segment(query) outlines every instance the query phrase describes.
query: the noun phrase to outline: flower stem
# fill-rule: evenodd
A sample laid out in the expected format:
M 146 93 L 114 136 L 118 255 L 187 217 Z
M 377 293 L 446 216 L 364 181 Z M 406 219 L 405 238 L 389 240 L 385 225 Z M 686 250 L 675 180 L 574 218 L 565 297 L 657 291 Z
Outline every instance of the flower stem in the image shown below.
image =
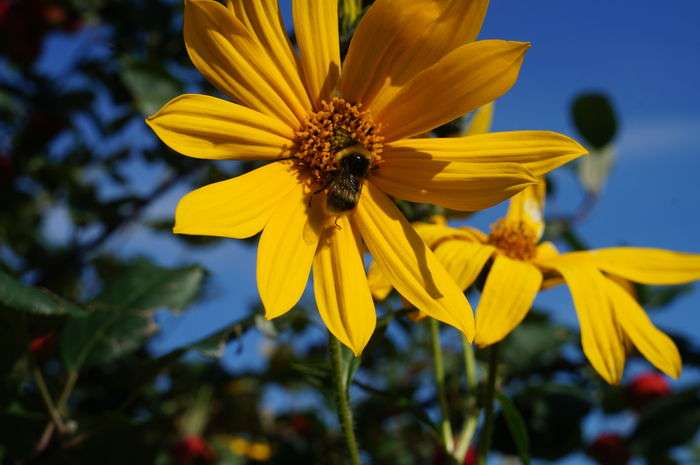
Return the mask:
M 490 448 L 492 436 L 494 420 L 494 401 L 496 388 L 498 359 L 498 345 L 493 345 L 490 350 L 487 387 L 485 402 L 485 418 L 482 433 L 479 438 L 478 457 L 477 465 L 485 465 L 487 456 Z
M 351 465 L 360 465 L 360 461 L 358 445 L 353 426 L 353 419 L 349 401 L 346 371 L 343 367 L 341 348 L 339 341 L 332 335 L 329 336 L 329 344 L 333 374 L 336 391 L 336 403 L 338 416 L 345 438 L 346 443 L 350 456 Z
M 461 432 L 455 446 L 454 457 L 461 464 L 467 452 L 475 431 L 480 411 L 477 406 L 477 401 L 476 392 L 477 386 L 476 365 L 473 347 L 466 338 L 462 338 L 463 349 L 467 386 L 467 410 Z
M 441 419 L 440 428 L 445 449 L 451 453 L 454 446 L 453 434 L 450 422 L 450 418 L 446 395 L 445 384 L 445 374 L 443 356 L 440 340 L 439 327 L 438 321 L 432 318 L 428 318 L 428 323 L 430 331 L 430 337 L 433 356 L 434 370 L 435 380 L 437 395 L 441 412 Z

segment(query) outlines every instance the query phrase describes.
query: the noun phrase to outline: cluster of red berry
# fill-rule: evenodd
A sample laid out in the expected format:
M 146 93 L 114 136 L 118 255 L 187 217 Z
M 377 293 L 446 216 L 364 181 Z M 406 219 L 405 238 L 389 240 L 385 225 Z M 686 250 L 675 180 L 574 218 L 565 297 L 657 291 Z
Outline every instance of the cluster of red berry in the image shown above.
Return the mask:
M 667 380 L 663 375 L 653 372 L 637 375 L 626 387 L 626 396 L 630 406 L 639 412 L 655 400 L 665 397 L 671 393 L 671 388 Z M 600 465 L 627 465 L 631 459 L 631 455 L 626 438 L 620 434 L 612 432 L 600 433 L 587 449 L 587 454 Z

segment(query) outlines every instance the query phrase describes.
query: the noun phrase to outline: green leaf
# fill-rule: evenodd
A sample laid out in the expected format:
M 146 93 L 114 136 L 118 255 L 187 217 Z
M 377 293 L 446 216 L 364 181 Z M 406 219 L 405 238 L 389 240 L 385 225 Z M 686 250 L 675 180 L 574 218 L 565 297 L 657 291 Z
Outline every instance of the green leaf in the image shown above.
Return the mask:
M 116 277 L 102 276 L 107 281 L 107 285 L 100 295 L 94 301 L 106 306 L 136 310 L 147 310 L 167 307 L 173 310 L 182 310 L 195 300 L 201 289 L 206 272 L 200 266 L 191 266 L 179 268 L 166 268 L 158 266 L 145 259 L 138 259 L 128 264 L 117 266 Z
M 636 288 L 638 300 L 644 309 L 653 308 L 659 308 L 667 306 L 677 299 L 677 298 L 687 294 L 693 290 L 693 285 L 689 284 L 677 286 L 652 286 L 637 284 Z
M 132 94 L 135 100 L 136 105 L 139 111 L 145 115 L 151 114 L 157 111 L 161 106 L 181 92 L 181 83 L 167 72 L 167 71 L 160 63 L 150 63 L 139 61 L 132 59 L 126 59 L 122 61 L 122 78 L 125 84 Z
M 614 110 L 612 104 L 606 95 L 599 93 L 588 93 L 579 95 L 574 101 L 571 111 L 576 128 L 586 141 L 589 144 L 595 149 L 599 150 L 611 143 L 617 133 L 618 125 Z
M 347 365 L 347 370 L 346 387 L 349 388 L 355 375 L 361 364 L 361 357 L 356 357 L 350 352 L 351 359 Z
M 520 413 L 510 399 L 500 392 L 495 394 L 501 406 L 504 418 L 517 448 L 519 457 L 524 465 L 530 465 L 529 452 L 529 438 L 526 425 Z
M 138 259 L 130 263 L 113 265 L 109 269 L 103 265 L 101 269 L 101 276 L 108 284 L 102 292 L 92 303 L 94 310 L 88 317 L 81 320 L 71 320 L 64 329 L 61 336 L 61 354 L 64 362 L 69 369 L 78 370 L 84 363 L 89 365 L 109 362 L 126 354 L 137 350 L 156 329 L 151 316 L 151 310 L 165 307 L 175 310 L 182 310 L 198 296 L 205 274 L 202 268 L 195 266 L 169 269 L 155 265 L 144 259 Z
M 530 457 L 554 461 L 580 449 L 583 444 L 581 424 L 591 408 L 590 393 L 582 387 L 556 384 L 542 384 L 538 381 L 512 396 L 512 402 L 521 414 L 527 429 L 530 445 Z M 494 448 L 504 453 L 514 455 L 518 453 L 518 448 L 513 439 L 503 411 L 496 418 L 494 433 Z
M 501 345 L 501 354 L 512 376 L 521 375 L 526 376 L 540 368 L 546 367 L 559 360 L 562 346 L 573 339 L 571 331 L 564 327 L 550 322 L 548 317 L 543 313 L 531 311 L 527 317 L 508 337 Z
M 64 315 L 81 316 L 85 315 L 85 311 L 74 304 L 44 289 L 27 286 L 4 272 L 0 271 L 0 304 L 14 310 L 31 314 L 46 315 Z
M 85 318 L 70 320 L 62 332 L 60 342 L 60 350 L 61 356 L 67 368 L 72 371 L 77 371 L 84 365 L 94 365 L 109 362 L 133 351 L 137 350 L 156 329 L 150 317 L 141 313 L 127 310 L 99 309 Z

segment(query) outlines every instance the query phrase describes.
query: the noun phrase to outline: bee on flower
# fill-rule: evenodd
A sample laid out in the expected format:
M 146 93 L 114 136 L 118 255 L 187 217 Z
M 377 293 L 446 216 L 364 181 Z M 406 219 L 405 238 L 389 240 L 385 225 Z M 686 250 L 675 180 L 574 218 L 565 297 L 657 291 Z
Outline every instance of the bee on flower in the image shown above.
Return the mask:
M 286 314 L 300 299 L 312 271 L 317 308 L 330 333 L 359 355 L 375 330 L 376 316 L 363 262 L 365 249 L 379 263 L 393 286 L 419 310 L 462 331 L 470 341 L 475 336 L 472 310 L 460 289 L 396 207 L 391 197 L 469 211 L 487 208 L 523 190 L 540 176 L 587 152 L 565 135 L 544 131 L 503 132 L 447 139 L 419 137 L 501 96 L 514 85 L 529 43 L 496 40 L 475 41 L 489 5 L 487 0 L 376 0 L 360 21 L 342 63 L 339 45 L 337 0 L 293 0 L 292 8 L 298 51 L 289 43 L 276 0 L 230 0 L 226 6 L 212 0 L 185 0 L 184 40 L 193 65 L 230 100 L 204 95 L 181 95 L 146 120 L 163 143 L 186 156 L 209 159 L 261 160 L 267 164 L 235 178 L 206 186 L 187 194 L 176 208 L 175 233 L 244 238 L 262 232 L 258 245 L 257 284 L 267 319 Z

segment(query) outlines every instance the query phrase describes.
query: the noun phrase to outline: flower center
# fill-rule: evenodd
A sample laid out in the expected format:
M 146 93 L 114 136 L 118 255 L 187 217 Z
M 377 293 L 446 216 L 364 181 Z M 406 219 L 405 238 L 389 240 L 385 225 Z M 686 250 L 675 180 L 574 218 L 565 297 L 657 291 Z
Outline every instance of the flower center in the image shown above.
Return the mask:
M 510 258 L 521 260 L 528 260 L 533 259 L 536 253 L 537 237 L 536 231 L 529 225 L 524 222 L 519 222 L 507 221 L 502 219 L 492 225 L 491 232 L 488 239 L 488 243 L 494 246 L 505 255 Z
M 361 104 L 352 104 L 341 98 L 334 97 L 329 101 L 321 101 L 321 109 L 309 115 L 302 128 L 297 131 L 293 151 L 293 157 L 298 158 L 311 177 L 314 184 L 326 188 L 339 168 L 339 153 L 351 147 L 355 147 L 370 159 L 370 169 L 378 163 L 383 146 L 383 137 L 378 134 L 380 128 L 372 119 L 369 113 L 361 110 Z

